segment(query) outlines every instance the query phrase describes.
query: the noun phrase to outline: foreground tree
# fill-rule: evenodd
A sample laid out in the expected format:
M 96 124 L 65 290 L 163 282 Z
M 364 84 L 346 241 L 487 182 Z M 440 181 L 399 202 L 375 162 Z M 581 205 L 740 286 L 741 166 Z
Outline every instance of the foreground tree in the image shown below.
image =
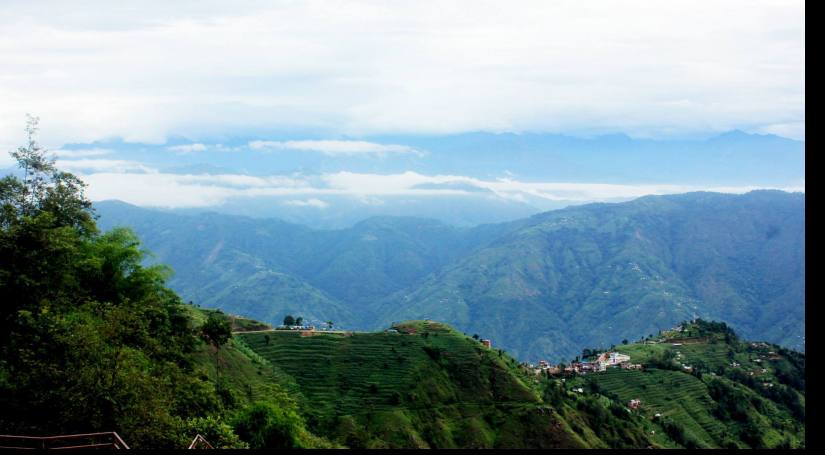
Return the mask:
M 206 321 L 201 328 L 201 336 L 214 350 L 215 367 L 216 375 L 220 375 L 219 355 L 221 346 L 227 343 L 232 336 L 231 329 L 231 325 L 228 319 L 218 312 L 214 312 L 209 314 Z
M 84 194 L 85 186 L 76 176 L 58 170 L 46 151 L 36 142 L 37 118 L 30 117 L 27 126 L 27 144 L 12 153 L 20 168 L 20 175 L 9 175 L 0 179 L 0 434 L 53 434 L 116 430 L 134 446 L 175 447 L 182 420 L 218 411 L 219 403 L 210 384 L 192 373 L 191 354 L 199 344 L 179 297 L 164 285 L 169 270 L 163 267 L 142 267 L 144 254 L 134 233 L 122 228 L 101 235 L 97 230 L 91 203 Z

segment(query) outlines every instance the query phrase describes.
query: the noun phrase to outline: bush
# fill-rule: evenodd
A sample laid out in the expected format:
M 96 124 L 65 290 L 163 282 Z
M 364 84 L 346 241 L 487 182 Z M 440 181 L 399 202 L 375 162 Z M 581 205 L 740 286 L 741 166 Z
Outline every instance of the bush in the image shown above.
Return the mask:
M 228 383 L 225 379 L 221 378 L 215 383 L 215 392 L 218 397 L 225 408 L 232 408 L 236 406 L 238 402 L 235 391 Z
M 307 433 L 302 418 L 293 410 L 268 402 L 258 402 L 243 409 L 232 421 L 232 425 L 236 434 L 253 449 L 268 448 L 308 448 L 306 440 Z

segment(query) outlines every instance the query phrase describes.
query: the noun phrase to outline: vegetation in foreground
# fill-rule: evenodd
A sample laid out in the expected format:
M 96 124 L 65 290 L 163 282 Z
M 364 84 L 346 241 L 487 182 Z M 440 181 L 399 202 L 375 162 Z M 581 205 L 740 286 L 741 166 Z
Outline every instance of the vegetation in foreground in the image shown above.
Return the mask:
M 240 395 L 222 373 L 231 360 L 245 366 L 250 361 L 234 350 L 225 318 L 214 316 L 198 319 L 165 284 L 169 269 L 141 266 L 145 255 L 135 234 L 122 228 L 101 234 L 96 227 L 90 203 L 84 196 L 84 184 L 72 174 L 59 171 L 35 140 L 36 121 L 29 122 L 29 143 L 14 153 L 24 177 L 7 176 L 0 180 L 0 405 L 0 434 L 47 435 L 115 430 L 133 447 L 185 447 L 197 432 L 219 446 L 250 447 L 308 447 L 329 445 L 306 431 L 294 403 L 275 381 L 266 384 L 266 393 L 253 403 L 252 394 Z M 255 391 L 252 381 L 243 387 Z

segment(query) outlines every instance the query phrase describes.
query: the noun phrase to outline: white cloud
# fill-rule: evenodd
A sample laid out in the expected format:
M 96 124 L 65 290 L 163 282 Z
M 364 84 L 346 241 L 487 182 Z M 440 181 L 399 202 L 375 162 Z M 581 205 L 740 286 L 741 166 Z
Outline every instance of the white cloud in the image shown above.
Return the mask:
M 664 136 L 733 129 L 804 136 L 805 6 L 803 0 L 652 1 L 642 0 L 581 2 L 576 0 L 505 2 L 488 0 L 383 2 L 378 0 L 277 2 L 253 1 L 240 2 L 147 0 L 139 4 L 91 0 L 78 7 L 74 2 L 5 0 L 0 25 L 0 143 L 19 144 L 26 111 L 41 116 L 45 143 L 87 142 L 114 136 L 130 141 L 161 143 L 171 134 L 194 138 L 296 128 L 352 135 L 392 132 L 522 131 L 583 132 L 624 131 L 635 135 Z
M 421 153 L 413 148 L 404 145 L 388 144 L 382 144 L 364 141 L 350 140 L 302 140 L 280 141 L 262 141 L 258 140 L 249 142 L 249 147 L 254 150 L 293 150 L 319 152 L 328 155 L 343 155 L 376 154 L 381 155 L 389 153 Z
M 284 202 L 285 205 L 295 206 L 302 207 L 312 207 L 320 209 L 326 209 L 329 205 L 328 203 L 316 198 L 312 198 L 305 200 L 289 200 Z
M 55 164 L 58 168 L 71 171 L 90 172 L 106 172 L 127 173 L 131 172 L 148 173 L 157 172 L 156 170 L 136 161 L 104 159 L 90 159 L 62 160 L 58 159 Z
M 182 208 L 187 207 L 207 207 L 221 204 L 228 198 L 233 196 L 237 191 L 232 188 L 189 182 L 174 174 L 130 174 L 103 172 L 81 176 L 89 185 L 87 192 L 89 198 L 94 201 L 109 200 L 115 199 L 141 206 L 154 207 Z
M 294 188 L 309 187 L 310 183 L 306 179 L 287 176 L 275 176 L 261 177 L 238 174 L 219 174 L 215 175 L 207 174 L 201 174 L 193 175 L 180 175 L 177 180 L 182 183 L 205 184 L 245 188 L 268 188 L 273 187 Z
M 472 192 L 472 187 L 489 190 L 496 197 L 527 203 L 537 200 L 575 203 L 625 200 L 648 195 L 672 194 L 693 191 L 711 191 L 741 194 L 764 186 L 710 187 L 681 185 L 624 185 L 595 183 L 525 182 L 509 179 L 487 180 L 451 175 L 425 175 L 413 172 L 388 175 L 342 172 L 317 176 L 281 176 L 255 177 L 243 175 L 185 175 L 154 172 L 142 173 L 106 170 L 80 176 L 89 183 L 88 194 L 93 201 L 119 199 L 136 205 L 168 207 L 203 207 L 219 205 L 231 198 L 258 197 L 264 196 L 287 198 L 282 204 L 323 209 L 330 205 L 319 197 L 351 197 L 366 204 L 379 205 L 383 203 L 382 197 L 404 196 L 415 197 L 443 197 L 447 196 L 492 197 L 487 193 Z M 464 188 L 420 187 L 427 184 L 462 184 Z M 804 192 L 804 186 L 776 189 Z
M 201 152 L 207 150 L 207 145 L 200 143 L 194 143 L 190 144 L 187 144 L 167 147 L 168 150 L 179 153 L 184 153 Z
M 94 148 L 90 149 L 80 149 L 68 150 L 60 149 L 53 151 L 54 155 L 59 158 L 68 158 L 72 159 L 77 158 L 83 158 L 101 156 L 108 155 L 113 153 L 113 151 L 109 149 Z

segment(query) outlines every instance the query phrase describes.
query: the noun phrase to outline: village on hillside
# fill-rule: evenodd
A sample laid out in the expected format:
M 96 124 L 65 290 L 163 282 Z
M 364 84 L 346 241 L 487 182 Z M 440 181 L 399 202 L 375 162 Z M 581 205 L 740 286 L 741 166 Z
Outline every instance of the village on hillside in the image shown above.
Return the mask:
M 590 361 L 573 361 L 568 365 L 560 364 L 555 366 L 544 360 L 540 360 L 538 365 L 530 364 L 524 365 L 532 370 L 538 375 L 543 374 L 550 375 L 573 374 L 585 374 L 589 373 L 602 372 L 611 367 L 616 367 L 629 370 L 643 370 L 643 365 L 639 363 L 630 363 L 631 357 L 628 355 L 613 351 L 607 351 L 596 354 L 594 352 Z M 668 341 L 661 331 L 658 338 L 646 338 L 639 341 L 644 344 L 656 344 Z M 677 333 L 682 333 L 685 329 L 684 324 L 680 324 L 664 332 Z M 674 339 L 673 346 L 681 346 L 680 340 Z M 695 314 L 691 322 L 696 322 L 697 317 Z M 686 366 L 685 370 L 690 372 L 691 368 Z
M 530 363 L 525 366 L 534 371 L 536 375 L 545 374 L 549 375 L 572 374 L 583 374 L 606 371 L 608 367 L 618 367 L 624 369 L 642 369 L 642 365 L 630 363 L 631 357 L 627 355 L 616 352 L 604 352 L 597 355 L 593 361 L 575 361 L 566 366 L 562 364 L 558 365 L 552 365 L 548 362 L 541 359 L 537 365 Z

